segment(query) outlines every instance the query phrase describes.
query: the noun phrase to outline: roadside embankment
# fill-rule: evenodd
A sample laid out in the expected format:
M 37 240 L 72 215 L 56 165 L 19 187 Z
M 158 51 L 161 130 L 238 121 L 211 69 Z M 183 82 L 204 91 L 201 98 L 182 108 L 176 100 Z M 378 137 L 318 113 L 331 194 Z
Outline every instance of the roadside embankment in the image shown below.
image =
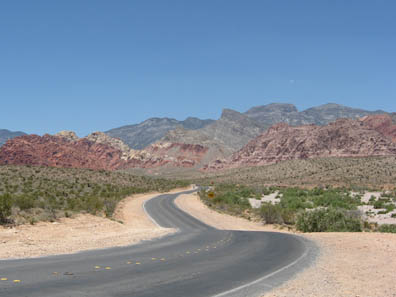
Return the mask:
M 264 295 L 266 297 L 305 297 L 309 296 L 322 297 L 396 297 L 396 285 L 394 281 L 394 273 L 396 269 L 396 235 L 383 233 L 300 233 L 298 234 L 316 242 L 320 249 L 320 254 L 314 265 L 301 272 L 288 282 Z M 197 218 L 212 226 L 221 229 L 256 231 L 270 231 L 289 232 L 285 230 L 280 230 L 270 225 L 263 225 L 258 222 L 253 222 L 214 211 L 202 203 L 197 194 L 181 195 L 176 199 L 176 204 L 182 209 Z

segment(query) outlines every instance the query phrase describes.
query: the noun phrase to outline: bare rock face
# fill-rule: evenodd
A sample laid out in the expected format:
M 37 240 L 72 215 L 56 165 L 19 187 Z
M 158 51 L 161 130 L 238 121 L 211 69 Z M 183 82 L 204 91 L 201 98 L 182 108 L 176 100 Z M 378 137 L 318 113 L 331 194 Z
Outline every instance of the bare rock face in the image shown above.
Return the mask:
M 394 142 L 396 142 L 396 124 L 393 120 L 392 115 L 386 114 L 382 114 L 384 115 L 377 115 L 367 116 L 363 118 L 362 119 L 363 122 L 377 131 L 390 139 Z
M 145 149 L 137 152 L 130 158 L 125 166 L 127 168 L 153 168 L 165 166 L 188 168 L 195 167 L 199 165 L 209 149 L 201 145 L 195 144 L 174 143 L 168 142 L 158 142 L 149 146 Z
M 58 136 L 66 139 L 70 141 L 75 141 L 79 139 L 79 138 L 76 134 L 75 132 L 71 131 L 61 131 L 54 135 L 57 136 Z
M 107 170 L 114 170 L 121 166 L 123 161 L 121 160 L 122 152 L 117 149 L 105 144 L 95 143 L 84 138 L 73 141 L 68 137 L 54 136 L 47 134 L 43 136 L 33 135 L 28 135 L 14 138 L 1 147 L 0 152 L 0 164 L 26 165 L 49 166 L 54 167 L 77 168 L 85 168 L 98 170 L 102 169 Z
M 296 127 L 289 126 L 288 124 L 282 123 L 274 125 L 264 133 L 251 141 L 240 150 L 236 152 L 227 160 L 217 160 L 209 164 L 205 169 L 213 170 L 249 166 L 255 166 L 271 164 L 286 160 L 299 159 L 305 159 L 321 157 L 356 157 L 379 156 L 396 155 L 396 144 L 390 139 L 377 131 L 379 128 L 373 128 L 374 124 L 366 118 L 356 120 L 348 119 L 340 119 L 325 126 L 308 125 Z
M 124 161 L 129 159 L 136 154 L 137 151 L 133 150 L 121 140 L 116 138 L 111 137 L 106 134 L 102 132 L 95 132 L 90 134 L 86 137 L 86 139 L 95 143 L 99 143 L 107 145 L 117 149 L 121 151 L 122 152 L 122 156 L 121 157 Z

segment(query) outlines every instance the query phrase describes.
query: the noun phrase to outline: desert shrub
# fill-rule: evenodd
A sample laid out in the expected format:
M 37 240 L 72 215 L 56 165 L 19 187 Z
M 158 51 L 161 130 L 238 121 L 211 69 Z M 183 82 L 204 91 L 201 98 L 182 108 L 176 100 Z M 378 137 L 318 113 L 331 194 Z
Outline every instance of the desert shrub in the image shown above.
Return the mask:
M 328 209 L 318 209 L 311 211 L 305 211 L 299 214 L 297 218 L 296 225 L 297 229 L 303 232 L 358 232 L 362 231 L 361 220 L 350 213 L 344 210 L 330 208 Z
M 240 196 L 239 193 L 235 193 L 230 191 L 222 194 L 216 195 L 215 196 L 213 200 L 214 203 L 223 203 L 232 205 L 236 205 L 245 207 L 249 207 L 250 205 L 248 201 L 245 197 Z
M 320 195 L 313 196 L 312 199 L 313 202 L 316 207 L 330 207 L 335 208 L 352 209 L 356 209 L 356 206 L 360 205 L 361 203 L 360 199 L 356 197 L 351 197 L 350 195 L 346 195 L 335 190 L 330 190 L 326 191 Z
M 396 233 L 396 224 L 382 224 L 384 225 L 380 225 L 378 229 L 379 232 L 388 233 Z
M 14 203 L 20 210 L 26 210 L 34 207 L 34 202 L 33 198 L 27 195 L 20 195 L 16 197 Z
M 374 207 L 374 209 L 381 209 L 385 207 L 385 205 L 384 201 L 380 200 L 376 200 L 378 201 L 375 201 L 373 205 Z
M 268 224 L 282 224 L 283 222 L 281 211 L 281 209 L 282 209 L 280 205 L 275 205 L 271 203 L 263 203 L 260 209 L 260 215 L 267 225 Z
M 85 203 L 84 209 L 90 213 L 95 215 L 103 209 L 104 205 L 103 201 L 98 197 L 96 196 L 90 196 L 86 198 Z
M 3 224 L 8 222 L 7 218 L 11 215 L 12 201 L 11 196 L 7 193 L 8 194 L 0 195 L 0 224 Z
M 260 215 L 263 220 L 268 224 L 294 224 L 295 222 L 296 213 L 293 209 L 283 208 L 280 204 L 264 203 L 263 203 L 260 209 Z

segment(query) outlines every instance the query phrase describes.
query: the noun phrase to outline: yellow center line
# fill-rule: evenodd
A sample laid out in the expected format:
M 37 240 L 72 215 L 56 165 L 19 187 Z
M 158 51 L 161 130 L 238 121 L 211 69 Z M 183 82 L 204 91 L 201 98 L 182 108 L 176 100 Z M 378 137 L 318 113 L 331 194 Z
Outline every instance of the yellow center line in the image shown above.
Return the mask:
M 9 279 L 7 278 L 1 278 L 0 280 L 3 281 L 7 281 Z
M 12 282 L 16 283 L 20 283 L 22 281 L 20 280 L 15 280 Z
M 100 269 L 102 267 L 100 266 L 95 266 L 95 269 Z
M 105 267 L 106 270 L 111 270 L 113 268 L 109 267 Z
M 136 265 L 141 265 L 141 263 L 140 262 L 136 262 Z

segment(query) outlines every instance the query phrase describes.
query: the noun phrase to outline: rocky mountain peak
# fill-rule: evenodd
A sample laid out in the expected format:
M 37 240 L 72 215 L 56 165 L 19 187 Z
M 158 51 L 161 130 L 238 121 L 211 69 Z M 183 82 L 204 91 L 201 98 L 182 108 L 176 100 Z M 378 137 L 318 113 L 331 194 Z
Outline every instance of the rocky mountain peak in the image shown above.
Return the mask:
M 61 137 L 67 139 L 69 141 L 75 141 L 79 139 L 79 138 L 74 131 L 69 131 L 63 130 L 65 131 L 61 131 L 55 134 L 55 136 Z
M 220 119 L 221 120 L 225 120 L 236 121 L 247 118 L 246 117 L 241 113 L 231 109 L 223 109 L 222 112 Z

